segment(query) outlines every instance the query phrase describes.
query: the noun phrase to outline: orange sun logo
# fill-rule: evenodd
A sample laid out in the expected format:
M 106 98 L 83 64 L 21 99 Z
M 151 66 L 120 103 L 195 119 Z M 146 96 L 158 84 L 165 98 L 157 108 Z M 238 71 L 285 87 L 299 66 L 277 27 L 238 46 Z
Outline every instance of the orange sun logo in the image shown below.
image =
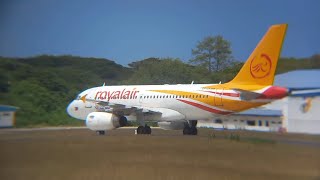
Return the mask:
M 272 62 L 270 58 L 267 54 L 261 54 L 258 58 L 254 57 L 251 61 L 250 66 L 250 72 L 253 78 L 259 78 L 257 79 L 263 78 L 269 75 L 271 70 L 272 64 Z

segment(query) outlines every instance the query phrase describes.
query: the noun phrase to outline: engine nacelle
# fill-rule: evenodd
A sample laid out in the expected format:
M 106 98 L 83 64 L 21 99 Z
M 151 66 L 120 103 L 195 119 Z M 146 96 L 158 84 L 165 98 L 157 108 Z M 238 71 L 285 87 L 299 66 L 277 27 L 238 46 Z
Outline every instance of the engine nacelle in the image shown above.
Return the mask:
M 111 129 L 119 128 L 120 126 L 119 117 L 111 113 L 99 112 L 93 112 L 89 114 L 88 115 L 86 119 L 86 126 L 90 129 L 96 131 L 113 130 Z
M 180 130 L 184 129 L 185 123 L 186 122 L 180 121 L 173 121 L 171 122 L 165 121 L 161 122 L 158 122 L 158 126 L 162 129 L 167 130 Z

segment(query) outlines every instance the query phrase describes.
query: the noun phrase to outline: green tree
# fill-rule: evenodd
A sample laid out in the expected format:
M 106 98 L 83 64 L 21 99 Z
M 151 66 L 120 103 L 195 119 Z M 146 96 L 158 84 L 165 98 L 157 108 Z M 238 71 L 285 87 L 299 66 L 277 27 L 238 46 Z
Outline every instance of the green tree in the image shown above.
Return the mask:
M 128 65 L 134 69 L 134 73 L 132 76 L 125 84 L 177 84 L 190 83 L 194 81 L 198 83 L 205 81 L 205 77 L 203 69 L 200 70 L 200 67 L 195 67 L 191 65 L 187 64 L 183 62 L 179 59 L 171 58 L 165 58 L 161 59 L 155 58 L 149 58 L 144 60 L 131 63 Z
M 230 47 L 231 43 L 223 38 L 223 37 L 219 35 L 217 36 L 211 36 L 205 37 L 202 41 L 198 42 L 198 43 L 195 49 L 192 49 L 192 54 L 194 58 L 190 60 L 190 63 L 200 65 L 206 67 L 207 67 L 209 72 L 216 71 L 220 71 L 227 67 L 232 59 L 232 55 L 231 57 L 232 52 Z
M 10 86 L 9 79 L 6 75 L 2 74 L 0 74 L 0 92 L 8 92 L 9 86 Z
M 310 60 L 311 68 L 319 68 L 320 66 L 320 54 L 316 54 L 312 56 L 311 55 Z
M 206 66 L 196 66 L 184 63 L 183 61 L 173 58 L 150 58 L 135 62 L 129 64 L 129 69 L 107 59 L 91 58 L 87 58 L 72 56 L 54 56 L 44 55 L 40 56 L 27 58 L 12 58 L 0 57 L 0 103 L 19 107 L 17 114 L 17 127 L 27 126 L 58 125 L 83 125 L 83 121 L 79 121 L 68 116 L 66 112 L 66 108 L 69 102 L 80 92 L 91 87 L 100 85 L 105 81 L 107 85 L 126 84 L 181 84 L 194 82 L 199 83 L 225 83 L 232 79 L 239 71 L 243 63 L 235 61 L 217 71 L 209 73 Z M 281 58 L 278 63 L 277 74 L 299 69 L 315 69 L 320 68 L 320 55 L 316 54 L 311 57 L 305 58 Z

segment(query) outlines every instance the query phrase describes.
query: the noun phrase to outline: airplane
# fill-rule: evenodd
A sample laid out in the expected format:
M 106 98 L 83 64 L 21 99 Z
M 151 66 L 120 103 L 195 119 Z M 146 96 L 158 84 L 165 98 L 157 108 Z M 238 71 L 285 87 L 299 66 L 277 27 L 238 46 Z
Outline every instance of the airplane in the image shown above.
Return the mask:
M 273 86 L 275 72 L 287 28 L 287 24 L 280 24 L 276 25 L 272 25 L 260 41 L 239 72 L 232 81 L 222 84 L 196 84 L 166 85 L 141 85 L 103 86 L 91 88 L 79 94 L 77 98 L 71 102 L 67 108 L 67 112 L 72 117 L 86 121 L 86 126 L 101 135 L 104 135 L 106 131 L 126 126 L 129 117 L 135 117 L 140 126 L 136 130 L 137 134 L 151 134 L 151 128 L 145 123 L 148 121 L 153 121 L 157 122 L 160 128 L 168 130 L 182 130 L 183 135 L 197 135 L 197 120 L 210 120 L 218 116 L 224 116 L 264 105 L 287 96 L 290 91 L 286 88 L 277 86 Z

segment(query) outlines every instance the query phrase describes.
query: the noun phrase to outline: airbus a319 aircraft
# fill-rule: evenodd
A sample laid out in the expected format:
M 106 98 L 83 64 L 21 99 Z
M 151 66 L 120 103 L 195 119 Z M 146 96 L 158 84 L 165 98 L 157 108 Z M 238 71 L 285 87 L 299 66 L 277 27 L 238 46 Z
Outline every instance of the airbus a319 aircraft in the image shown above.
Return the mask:
M 85 120 L 88 128 L 97 132 L 102 135 L 106 131 L 127 125 L 127 116 L 134 117 L 140 125 L 137 129 L 137 134 L 151 134 L 151 128 L 144 123 L 147 121 L 157 121 L 160 128 L 170 130 L 183 130 L 183 135 L 197 135 L 196 120 L 210 120 L 217 116 L 223 116 L 242 111 L 267 104 L 275 100 L 280 99 L 288 95 L 288 89 L 283 87 L 273 86 L 275 71 L 287 28 L 287 24 L 272 25 L 247 60 L 235 78 L 229 82 L 224 84 L 195 84 L 173 85 L 142 85 L 120 86 L 104 86 L 91 88 L 79 94 L 77 98 L 71 102 L 67 109 L 68 114 L 75 118 Z

